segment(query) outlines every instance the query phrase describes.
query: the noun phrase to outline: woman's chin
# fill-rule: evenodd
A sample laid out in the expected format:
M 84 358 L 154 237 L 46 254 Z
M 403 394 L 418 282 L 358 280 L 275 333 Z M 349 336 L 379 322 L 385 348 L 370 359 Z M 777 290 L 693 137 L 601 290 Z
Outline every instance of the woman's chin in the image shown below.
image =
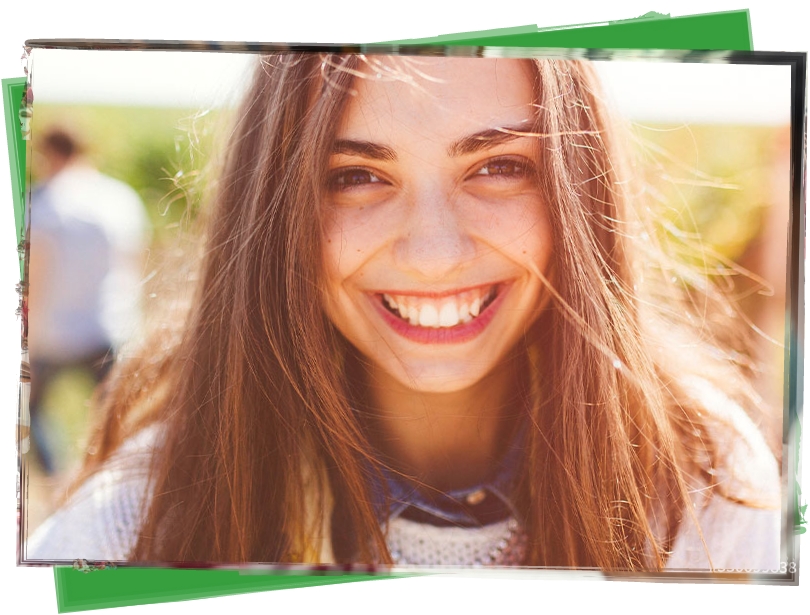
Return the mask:
M 484 370 L 480 364 L 474 365 L 453 363 L 451 364 L 445 363 L 441 365 L 429 365 L 407 366 L 401 373 L 396 375 L 396 379 L 406 388 L 415 392 L 439 394 L 446 393 L 455 393 L 469 389 L 484 380 L 489 370 Z

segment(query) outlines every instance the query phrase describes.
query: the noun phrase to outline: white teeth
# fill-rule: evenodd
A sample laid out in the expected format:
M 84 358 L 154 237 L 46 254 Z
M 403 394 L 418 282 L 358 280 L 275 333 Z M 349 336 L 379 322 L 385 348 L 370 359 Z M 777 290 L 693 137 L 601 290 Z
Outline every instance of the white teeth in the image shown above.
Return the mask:
M 435 327 L 439 326 L 439 315 L 437 309 L 432 305 L 428 304 L 424 304 L 419 311 L 419 325 L 423 327 Z
M 448 302 L 443 305 L 439 313 L 438 318 L 440 327 L 451 327 L 457 325 L 459 321 L 459 314 L 455 302 Z
M 430 299 L 406 295 L 392 295 L 385 293 L 382 296 L 384 304 L 393 312 L 412 325 L 430 328 L 449 328 L 468 323 L 480 314 L 482 308 L 495 294 L 496 289 L 493 285 L 484 292 L 481 288 L 463 292 L 451 297 L 445 297 L 441 299 Z

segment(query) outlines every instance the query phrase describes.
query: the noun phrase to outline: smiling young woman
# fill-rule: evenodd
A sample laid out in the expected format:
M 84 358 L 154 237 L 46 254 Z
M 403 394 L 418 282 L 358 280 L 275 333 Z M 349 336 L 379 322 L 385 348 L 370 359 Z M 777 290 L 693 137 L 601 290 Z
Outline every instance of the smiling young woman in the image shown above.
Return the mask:
M 779 482 L 775 462 L 740 405 L 757 403 L 733 357 L 738 339 L 728 303 L 707 281 L 665 255 L 627 179 L 591 66 L 579 61 L 385 57 L 286 53 L 263 58 L 238 117 L 210 214 L 198 288 L 178 342 L 167 350 L 148 343 L 142 357 L 118 364 L 103 401 L 107 415 L 74 496 L 28 543 L 27 559 L 89 559 L 145 561 L 512 565 L 638 570 L 778 567 L 779 556 Z

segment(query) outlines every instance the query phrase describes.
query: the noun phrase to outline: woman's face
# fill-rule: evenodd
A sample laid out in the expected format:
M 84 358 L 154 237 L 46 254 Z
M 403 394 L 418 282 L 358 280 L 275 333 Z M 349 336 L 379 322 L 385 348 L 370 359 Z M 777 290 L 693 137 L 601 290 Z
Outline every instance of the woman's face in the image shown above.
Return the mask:
M 404 67 L 398 80 L 368 70 L 365 77 L 355 79 L 355 90 L 338 130 L 329 165 L 326 207 L 329 213 L 324 242 L 327 311 L 335 326 L 368 360 L 378 376 L 389 377 L 412 390 L 438 393 L 460 391 L 477 384 L 499 364 L 537 317 L 545 288 L 534 271 L 547 272 L 552 242 L 547 210 L 535 180 L 537 138 L 514 134 L 532 131 L 534 112 L 529 66 L 516 60 L 420 58 L 415 69 Z

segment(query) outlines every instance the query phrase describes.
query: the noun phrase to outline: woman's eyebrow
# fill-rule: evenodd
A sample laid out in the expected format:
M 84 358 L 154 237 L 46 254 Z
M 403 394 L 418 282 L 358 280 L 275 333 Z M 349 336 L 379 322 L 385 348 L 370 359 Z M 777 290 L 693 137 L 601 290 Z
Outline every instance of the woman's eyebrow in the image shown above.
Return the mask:
M 367 141 L 339 139 L 335 141 L 334 145 L 332 149 L 332 154 L 343 154 L 360 156 L 376 160 L 395 161 L 397 157 L 395 152 L 390 148 L 382 145 Z
M 449 157 L 455 157 L 469 154 L 530 135 L 526 131 L 524 126 L 507 126 L 497 128 L 487 129 L 462 137 L 450 145 L 447 150 Z M 395 161 L 397 156 L 394 150 L 386 146 L 368 141 L 347 139 L 337 139 L 333 145 L 332 154 L 338 154 L 355 155 L 375 160 Z
M 525 126 L 515 126 L 511 127 L 502 127 L 484 130 L 464 137 L 456 141 L 448 147 L 447 153 L 451 157 L 455 157 L 469 154 L 530 135 Z

